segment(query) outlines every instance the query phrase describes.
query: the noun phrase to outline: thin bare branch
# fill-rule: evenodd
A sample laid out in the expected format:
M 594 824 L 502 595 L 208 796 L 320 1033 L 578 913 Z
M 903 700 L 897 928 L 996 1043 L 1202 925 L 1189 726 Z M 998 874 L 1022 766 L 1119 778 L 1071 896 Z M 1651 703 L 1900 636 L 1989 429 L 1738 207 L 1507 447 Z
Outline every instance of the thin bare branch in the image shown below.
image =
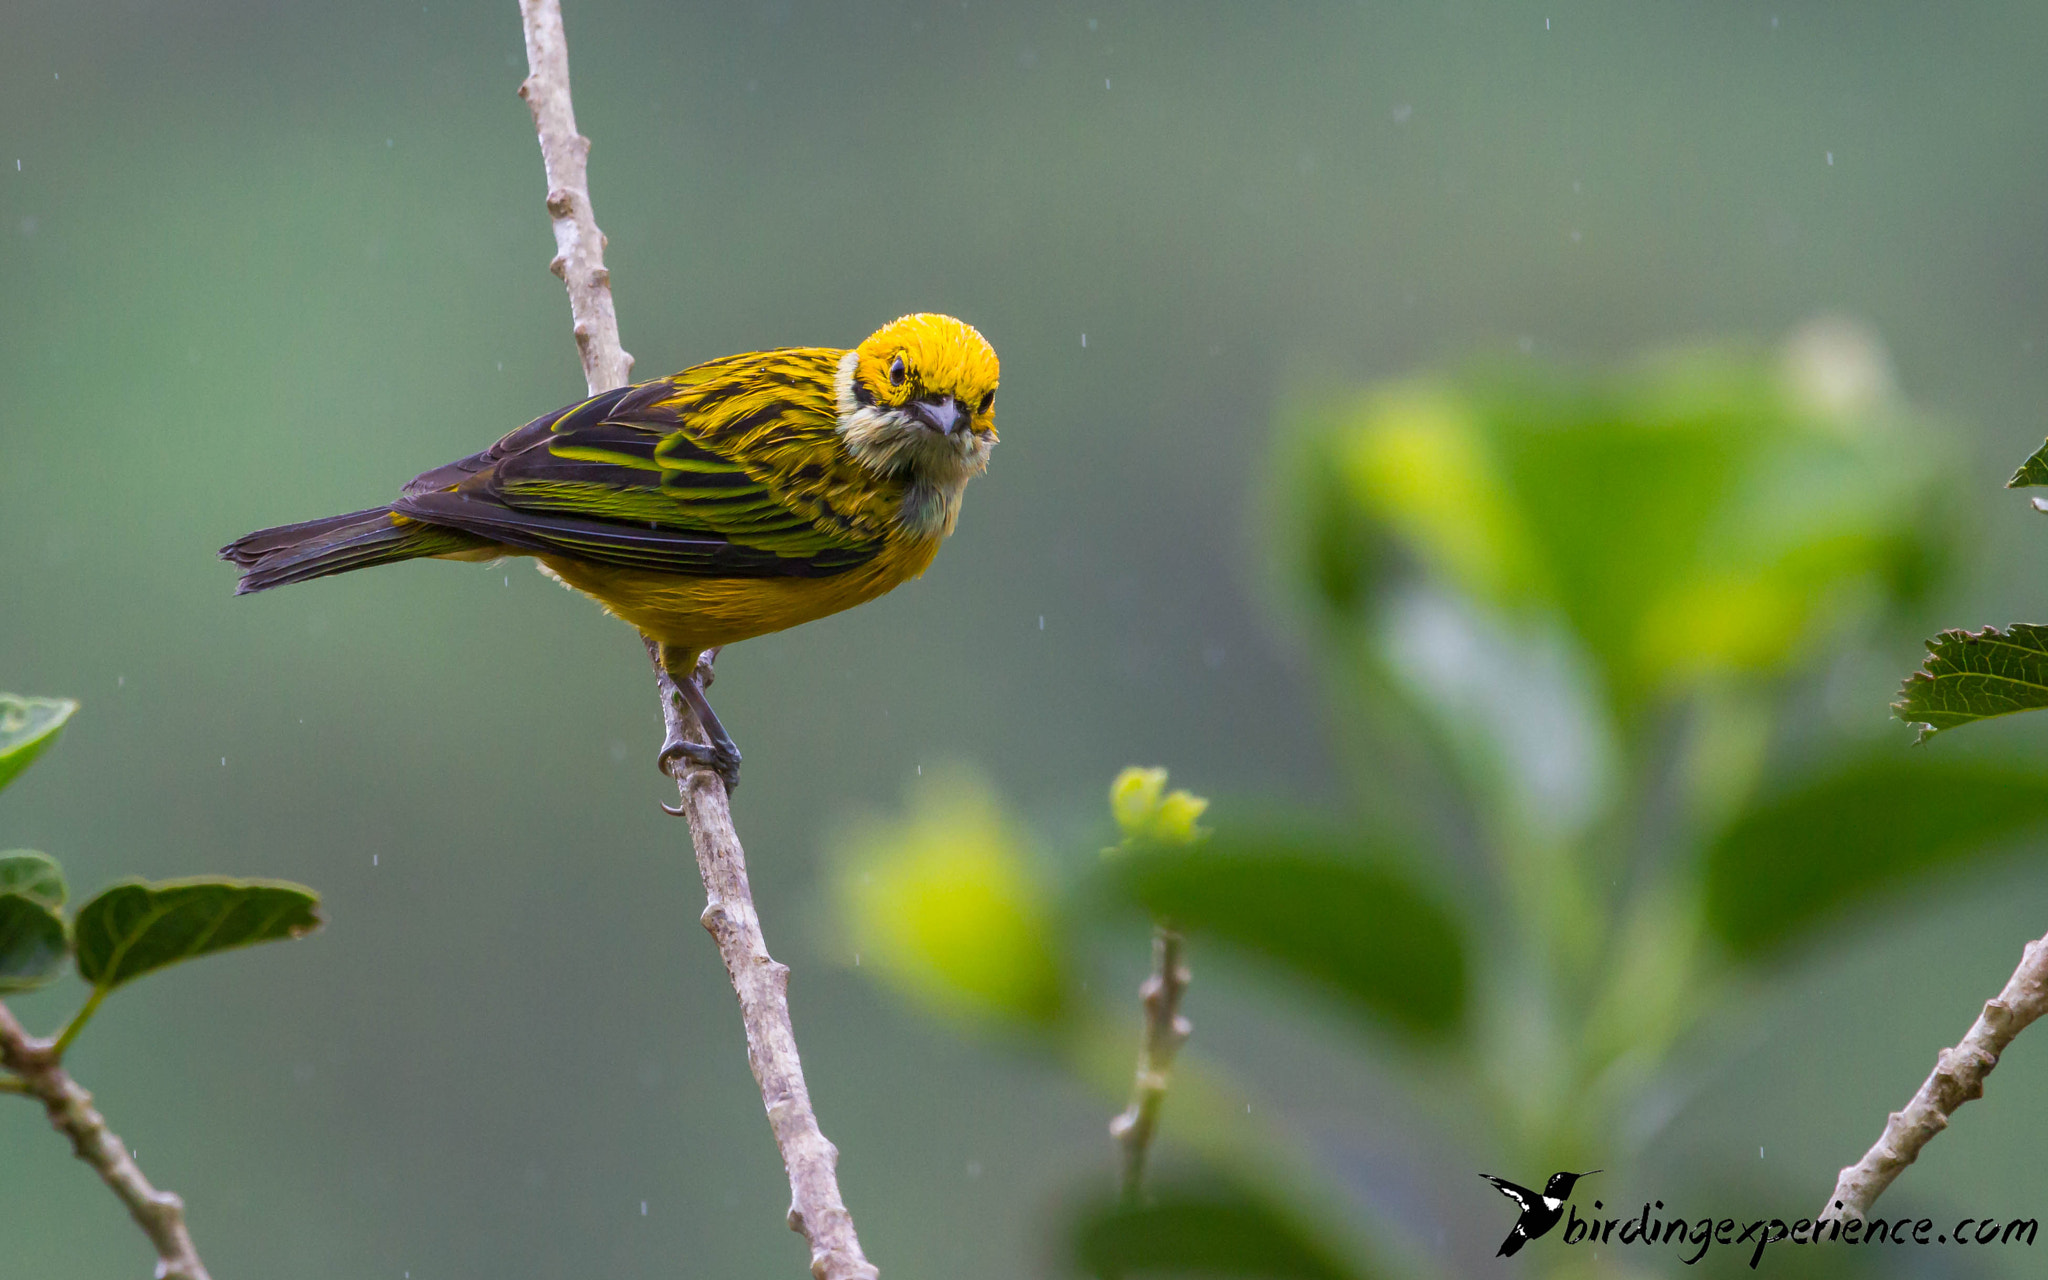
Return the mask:
M 570 299 L 575 335 L 590 395 L 629 383 L 634 359 L 622 347 L 604 255 L 606 241 L 595 220 L 587 180 L 588 139 L 577 132 L 570 89 L 568 57 L 559 0 L 520 0 L 530 74 L 518 91 L 531 110 L 541 147 L 548 186 L 546 199 L 558 251 L 549 268 L 565 282 Z
M 716 942 L 742 1009 L 750 1062 L 789 1178 L 792 1202 L 787 1222 L 809 1242 L 815 1280 L 875 1280 L 879 1271 L 865 1259 L 836 1181 L 837 1149 L 824 1137 L 812 1109 L 790 1020 L 787 997 L 788 968 L 773 960 L 765 946 L 724 784 L 714 772 L 679 764 L 677 781 L 707 899 L 702 921 Z M 551 266 L 568 287 L 577 340 L 591 395 L 628 382 L 632 360 L 622 349 L 602 251 L 605 244 L 592 215 L 585 166 L 588 143 L 575 129 L 559 0 L 521 0 L 530 72 L 520 91 L 532 111 L 545 162 L 558 255 Z M 664 674 L 658 674 L 664 723 L 682 728 L 681 738 L 702 742 L 702 730 Z
M 749 1058 L 791 1185 L 790 1228 L 806 1236 L 811 1248 L 811 1271 L 816 1280 L 876 1280 L 878 1270 L 866 1260 L 836 1180 L 837 1149 L 822 1132 L 812 1107 L 793 1031 L 787 997 L 789 969 L 769 955 L 751 895 L 744 854 L 733 825 L 725 783 L 714 771 L 678 762 L 677 781 L 708 903 L 700 919 L 716 942 L 741 1007 Z M 704 741 L 701 727 L 661 667 L 657 650 L 650 644 L 669 740 Z
M 1988 1002 L 1958 1045 L 1940 1050 L 1935 1067 L 1903 1110 L 1891 1115 L 1879 1139 L 1856 1164 L 1843 1169 L 1820 1219 L 1863 1219 L 1875 1201 L 1933 1137 L 1947 1127 L 1951 1114 L 1964 1103 L 1983 1096 L 1984 1080 L 2017 1034 L 2048 1010 L 2048 937 L 2026 944 L 2020 964 L 1998 996 Z
M 1127 1201 L 1139 1199 L 1148 1152 L 1169 1085 L 1174 1058 L 1191 1033 L 1191 1024 L 1178 1010 L 1192 975 L 1181 961 L 1183 938 L 1177 931 L 1160 924 L 1154 930 L 1154 970 L 1139 988 L 1146 1018 L 1130 1103 L 1110 1124 L 1110 1132 L 1123 1152 L 1122 1191 Z
M 54 1126 L 71 1139 L 76 1156 L 93 1167 L 129 1210 L 158 1253 L 157 1280 L 210 1280 L 185 1225 L 183 1203 L 178 1195 L 152 1187 L 127 1148 L 92 1105 L 92 1096 L 63 1070 L 53 1041 L 31 1037 L 4 1004 L 0 1004 L 0 1064 L 18 1075 L 23 1092 L 42 1102 Z

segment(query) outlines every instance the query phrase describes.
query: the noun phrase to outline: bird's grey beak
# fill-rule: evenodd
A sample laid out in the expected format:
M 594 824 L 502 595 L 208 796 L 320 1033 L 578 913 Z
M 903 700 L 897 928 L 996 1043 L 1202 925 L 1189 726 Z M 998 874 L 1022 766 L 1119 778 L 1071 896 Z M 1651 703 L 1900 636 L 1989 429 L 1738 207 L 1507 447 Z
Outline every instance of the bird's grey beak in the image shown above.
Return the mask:
M 909 406 L 911 413 L 932 430 L 942 435 L 950 435 L 965 428 L 968 418 L 961 410 L 959 403 L 953 396 L 947 395 L 929 399 L 919 399 Z

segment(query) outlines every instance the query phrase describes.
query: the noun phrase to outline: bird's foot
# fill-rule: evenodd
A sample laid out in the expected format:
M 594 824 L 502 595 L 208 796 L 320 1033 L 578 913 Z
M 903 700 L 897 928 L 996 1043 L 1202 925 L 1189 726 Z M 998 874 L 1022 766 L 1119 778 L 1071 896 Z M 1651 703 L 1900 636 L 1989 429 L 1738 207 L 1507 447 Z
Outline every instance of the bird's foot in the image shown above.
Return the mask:
M 666 775 L 676 778 L 683 766 L 705 768 L 719 775 L 729 793 L 737 788 L 742 755 L 732 743 L 705 744 L 677 737 L 666 740 L 657 758 L 657 768 Z
M 656 670 L 658 687 L 668 709 L 664 716 L 669 731 L 656 760 L 659 772 L 678 779 L 685 768 L 705 768 L 719 775 L 729 793 L 737 788 L 741 754 L 704 697 L 703 689 L 713 683 L 713 665 L 720 649 L 716 647 L 703 651 L 692 665 L 688 678 L 677 680 L 668 661 L 673 651 L 643 636 Z M 678 711 L 694 712 L 709 742 L 699 742 L 684 738 Z M 664 810 L 681 816 L 682 808 L 663 804 Z

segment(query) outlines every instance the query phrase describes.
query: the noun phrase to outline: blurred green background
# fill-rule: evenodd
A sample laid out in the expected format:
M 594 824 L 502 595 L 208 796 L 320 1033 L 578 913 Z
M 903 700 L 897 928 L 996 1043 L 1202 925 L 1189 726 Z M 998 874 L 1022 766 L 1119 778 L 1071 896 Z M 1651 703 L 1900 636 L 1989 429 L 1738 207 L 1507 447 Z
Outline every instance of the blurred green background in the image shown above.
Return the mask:
M 727 654 L 717 704 L 748 756 L 736 807 L 772 949 L 787 962 L 811 1086 L 868 1252 L 895 1277 L 1058 1273 L 1064 1206 L 1113 1169 L 1106 1099 L 1044 1057 L 935 1025 L 864 980 L 830 918 L 826 850 L 853 813 L 897 808 L 924 768 L 970 760 L 1053 844 L 1093 834 L 1116 768 L 1155 761 L 1223 805 L 1336 802 L 1352 784 L 1330 747 L 1341 716 L 1271 568 L 1261 512 L 1286 407 L 1308 393 L 1467 361 L 1606 364 L 1699 336 L 1775 340 L 1818 312 L 1848 312 L 1882 333 L 1905 394 L 1946 425 L 1973 538 L 1946 593 L 1811 684 L 1811 713 L 1833 733 L 1907 750 L 1884 705 L 1935 625 L 2046 618 L 2040 519 L 1996 486 L 2042 437 L 2048 234 L 2048 16 L 2031 6 L 1456 4 L 1416 7 L 641 6 L 568 1 L 572 70 L 627 343 L 643 376 L 760 345 L 849 344 L 904 310 L 943 309 L 976 323 L 1003 355 L 1002 445 L 932 573 L 877 605 Z M 124 873 L 289 876 L 323 892 L 330 927 L 309 941 L 177 970 L 111 999 L 71 1062 L 155 1180 L 182 1193 L 216 1276 L 800 1274 L 776 1162 L 680 825 L 660 815 L 651 684 L 632 635 L 527 568 L 419 564 L 237 601 L 212 549 L 252 527 L 354 508 L 582 391 L 544 213 L 515 6 L 29 3 L 0 24 L 0 688 L 83 700 L 63 743 L 0 800 L 0 842 L 57 854 L 82 893 Z M 2017 859 L 1922 892 L 1923 911 L 1862 919 L 1732 1006 L 1644 1122 L 1629 1191 L 1808 1212 L 2040 933 L 2048 879 Z M 1196 952 L 1195 1047 L 1236 1073 L 1363 1221 L 1383 1216 L 1443 1272 L 1489 1274 L 1509 1207 L 1472 1174 L 1543 1177 L 1423 1112 L 1359 1036 L 1228 960 Z M 0 1275 L 86 1277 L 144 1273 L 141 1237 L 31 1106 L 0 1106 Z M 1933 1214 L 2048 1212 L 2032 1099 L 2048 1084 L 2048 1051 L 2023 1038 L 1976 1103 L 1886 1197 Z M 1908 1274 L 2027 1276 L 2027 1250 L 1897 1254 Z M 1924 747 L 1957 758 L 2040 753 L 2048 728 L 2021 719 Z M 1146 945 L 1137 927 L 1107 939 L 1104 1008 L 1129 1010 Z M 64 986 L 11 1005 L 48 1030 L 79 995 Z

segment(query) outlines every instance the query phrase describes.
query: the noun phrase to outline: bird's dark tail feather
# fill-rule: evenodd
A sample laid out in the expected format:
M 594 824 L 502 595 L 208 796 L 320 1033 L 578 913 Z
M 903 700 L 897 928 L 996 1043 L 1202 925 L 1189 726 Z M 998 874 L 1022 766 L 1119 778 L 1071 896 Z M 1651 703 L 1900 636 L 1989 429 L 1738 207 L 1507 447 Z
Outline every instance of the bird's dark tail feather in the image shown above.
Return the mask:
M 244 594 L 384 563 L 474 549 L 486 544 L 462 533 L 395 517 L 387 506 L 322 519 L 256 531 L 222 548 L 218 555 L 244 569 L 236 594 Z

